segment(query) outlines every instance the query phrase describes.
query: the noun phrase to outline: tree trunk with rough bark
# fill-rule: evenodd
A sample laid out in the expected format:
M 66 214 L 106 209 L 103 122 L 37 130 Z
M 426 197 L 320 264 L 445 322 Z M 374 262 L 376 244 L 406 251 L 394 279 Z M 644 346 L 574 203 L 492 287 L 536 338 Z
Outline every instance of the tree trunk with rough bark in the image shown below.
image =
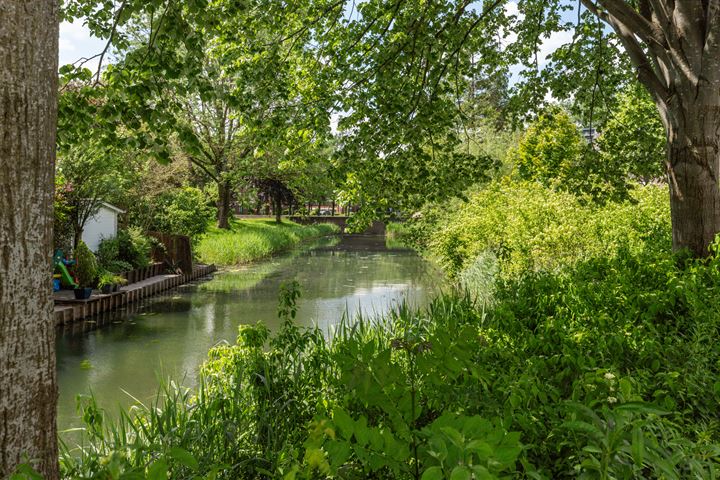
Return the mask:
M 231 187 L 228 181 L 221 181 L 218 185 L 218 197 L 217 206 L 218 210 L 217 215 L 217 227 L 223 229 L 230 229 L 229 219 L 230 221 Z
M 689 249 L 695 256 L 705 256 L 710 253 L 708 249 L 720 229 L 720 187 L 717 176 L 720 172 L 720 112 L 717 106 L 705 105 L 672 117 L 681 119 L 677 126 L 671 126 L 667 151 L 667 162 L 673 232 L 673 246 L 674 250 Z M 713 94 L 720 102 L 720 92 Z
M 48 480 L 58 479 L 58 457 L 56 420 L 57 394 L 54 323 L 51 279 L 52 219 L 57 103 L 58 7 L 56 0 L 0 0 L 0 142 L 0 477 L 5 478 L 20 463 L 27 461 Z
M 584 6 L 613 28 L 637 71 L 638 79 L 652 95 L 667 133 L 667 154 L 666 163 L 669 185 L 674 250 L 688 249 L 697 256 L 709 255 L 709 247 L 720 230 L 720 185 L 717 178 L 720 173 L 720 1 L 685 0 L 641 0 L 632 3 L 626 0 L 581 0 Z

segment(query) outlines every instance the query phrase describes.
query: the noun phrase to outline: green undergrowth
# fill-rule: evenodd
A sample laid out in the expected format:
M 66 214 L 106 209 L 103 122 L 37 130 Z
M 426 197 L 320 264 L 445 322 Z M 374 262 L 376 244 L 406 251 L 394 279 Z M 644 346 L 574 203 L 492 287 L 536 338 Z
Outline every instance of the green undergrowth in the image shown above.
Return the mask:
M 592 205 L 533 184 L 503 183 L 472 194 L 451 209 L 427 209 L 408 225 L 407 237 L 431 251 L 461 283 L 484 286 L 485 294 L 460 289 L 440 296 L 421 311 L 400 305 L 381 319 L 343 319 L 329 342 L 319 329 L 299 329 L 294 323 L 298 284 L 281 289 L 279 314 L 284 326 L 273 336 L 264 325 L 241 327 L 236 343 L 215 346 L 202 368 L 200 387 L 191 390 L 168 384 L 153 405 L 135 407 L 113 422 L 89 399 L 82 399 L 80 411 L 87 427 L 83 447 L 64 448 L 61 460 L 64 478 L 391 479 L 701 479 L 717 478 L 720 464 L 720 256 L 716 245 L 710 258 L 699 260 L 671 253 L 663 187 L 638 187 L 629 202 Z
M 233 266 L 267 258 L 273 255 L 287 251 L 304 240 L 335 234 L 339 232 L 338 226 L 330 224 L 300 225 L 294 222 L 284 221 L 279 224 L 271 220 L 232 220 L 230 229 L 226 230 L 213 227 L 202 237 L 195 248 L 196 254 L 201 261 L 222 266 Z
M 318 329 L 303 330 L 293 325 L 297 287 L 283 289 L 279 311 L 285 325 L 272 337 L 263 325 L 241 327 L 236 343 L 211 349 L 197 391 L 167 385 L 154 405 L 136 406 L 113 422 L 87 398 L 80 408 L 87 427 L 84 448 L 67 448 L 60 459 L 65 478 L 193 478 L 493 479 L 508 478 L 660 479 L 715 478 L 720 459 L 720 347 L 716 340 L 719 328 L 720 257 L 703 262 L 623 251 L 612 258 L 584 261 L 564 273 L 539 272 L 497 286 L 493 308 L 484 307 L 466 295 L 451 294 L 437 298 L 428 308 L 416 311 L 400 306 L 381 320 L 342 322 L 330 343 Z

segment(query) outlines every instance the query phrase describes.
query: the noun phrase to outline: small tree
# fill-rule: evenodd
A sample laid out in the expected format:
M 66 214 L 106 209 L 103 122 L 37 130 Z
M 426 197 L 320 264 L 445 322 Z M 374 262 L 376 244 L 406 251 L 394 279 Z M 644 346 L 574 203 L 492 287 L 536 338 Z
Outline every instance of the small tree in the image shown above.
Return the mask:
M 90 218 L 96 214 L 102 202 L 110 200 L 121 195 L 126 185 L 132 183 L 132 169 L 125 164 L 118 153 L 95 146 L 79 146 L 62 152 L 59 156 L 58 165 L 59 171 L 65 179 L 64 199 L 69 207 L 68 216 L 72 225 L 74 241 L 73 246 L 79 245 L 85 225 Z
M 93 285 L 97 278 L 98 270 L 97 259 L 84 242 L 81 239 L 75 248 L 74 254 L 76 262 L 75 272 L 77 277 L 76 280 L 81 288 L 87 288 Z
M 535 180 L 549 186 L 559 181 L 565 180 L 572 175 L 583 149 L 583 140 L 578 129 L 566 112 L 558 108 L 553 108 L 539 115 L 538 119 L 531 124 L 523 136 L 518 146 L 511 154 L 511 158 L 514 163 L 520 177 L 527 180 Z
M 267 200 L 272 204 L 276 223 L 281 223 L 283 205 L 289 205 L 294 199 L 293 193 L 282 180 L 274 178 L 259 178 L 252 179 L 250 183 L 258 190 L 259 195 Z
M 518 146 L 509 156 L 521 178 L 528 180 L 534 180 L 553 188 L 588 197 L 597 202 L 601 203 L 609 199 L 625 199 L 631 186 L 629 172 L 634 168 L 627 161 L 616 156 L 601 155 L 595 145 L 586 141 L 568 114 L 559 108 L 552 108 L 544 113 L 527 129 Z M 621 169 L 618 163 L 624 164 Z

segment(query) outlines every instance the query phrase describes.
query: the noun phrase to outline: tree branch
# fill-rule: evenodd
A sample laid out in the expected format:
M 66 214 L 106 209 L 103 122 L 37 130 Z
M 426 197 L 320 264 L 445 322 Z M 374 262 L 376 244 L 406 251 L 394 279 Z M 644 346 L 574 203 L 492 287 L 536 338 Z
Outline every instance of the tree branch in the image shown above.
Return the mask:
M 647 43 L 655 42 L 661 45 L 665 43 L 665 37 L 659 35 L 656 28 L 646 19 L 623 0 L 596 0 L 607 12 L 625 25 L 628 29 L 641 38 Z
M 638 78 L 659 101 L 666 102 L 669 95 L 669 86 L 664 83 L 653 69 L 650 61 L 634 35 L 627 27 L 613 16 L 609 14 L 608 19 L 610 24 L 617 33 L 638 73 Z

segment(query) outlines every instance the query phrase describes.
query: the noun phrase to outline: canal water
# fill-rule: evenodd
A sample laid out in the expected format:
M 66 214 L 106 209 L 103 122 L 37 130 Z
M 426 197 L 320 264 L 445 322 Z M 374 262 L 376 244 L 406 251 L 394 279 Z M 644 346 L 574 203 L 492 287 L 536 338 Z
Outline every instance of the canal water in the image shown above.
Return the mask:
M 212 279 L 187 285 L 105 318 L 106 325 L 96 328 L 93 319 L 74 331 L 59 333 L 57 348 L 59 392 L 58 423 L 61 430 L 79 426 L 76 408 L 76 395 L 92 392 L 101 407 L 111 414 L 136 402 L 133 398 L 143 401 L 153 399 L 161 379 L 170 379 L 187 386 L 193 386 L 199 367 L 211 347 L 223 341 L 234 342 L 239 325 L 262 322 L 275 331 L 279 326 L 276 312 L 279 287 L 284 282 L 298 280 L 303 295 L 298 303 L 297 322 L 302 325 L 317 325 L 330 335 L 335 324 L 346 314 L 354 319 L 360 312 L 365 318 L 382 314 L 402 302 L 421 307 L 436 293 L 441 281 L 440 273 L 410 250 L 387 247 L 384 237 L 362 236 L 345 236 L 328 239 L 278 258 L 233 271 L 217 273 Z

